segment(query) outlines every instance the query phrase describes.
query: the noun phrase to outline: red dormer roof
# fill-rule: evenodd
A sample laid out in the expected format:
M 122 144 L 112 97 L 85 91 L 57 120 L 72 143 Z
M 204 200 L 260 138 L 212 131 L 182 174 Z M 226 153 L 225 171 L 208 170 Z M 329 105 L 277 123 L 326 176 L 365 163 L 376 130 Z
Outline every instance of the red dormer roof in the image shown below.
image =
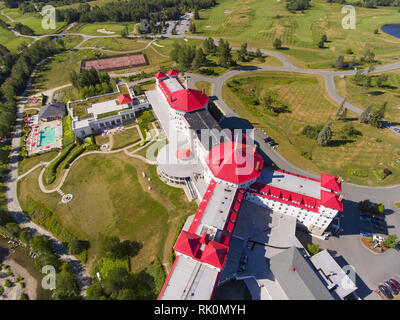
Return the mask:
M 340 197 L 342 197 L 341 196 L 332 192 L 328 192 L 323 190 L 321 190 L 321 196 L 320 205 L 337 210 L 342 211 L 343 211 L 343 204 Z
M 182 231 L 178 238 L 174 247 L 174 251 L 184 254 L 193 258 L 196 254 L 200 245 L 200 243 L 201 237 L 193 233 L 185 232 L 187 231 Z
M 211 265 L 220 269 L 222 269 L 224 266 L 225 261 L 229 248 L 227 245 L 225 245 L 212 241 L 208 241 L 210 242 L 206 245 L 201 257 L 201 262 L 203 262 Z
M 323 173 L 321 173 L 321 187 L 334 191 L 341 192 L 342 190 L 342 182 L 340 178 L 339 177 Z
M 177 150 L 177 158 L 181 160 L 186 160 L 190 158 L 191 154 L 190 150 L 188 149 L 182 148 L 184 149 L 181 149 Z
M 177 70 L 171 69 L 167 72 L 167 75 L 171 77 L 176 76 L 180 75 L 179 74 L 179 72 L 175 71 Z
M 129 94 L 122 94 L 118 96 L 118 100 L 120 104 L 125 104 L 130 103 L 133 101 L 130 97 Z
M 216 178 L 237 184 L 241 184 L 259 177 L 263 166 L 263 158 L 250 146 L 244 143 L 237 143 L 236 149 L 234 140 L 217 145 L 212 148 L 206 160 L 208 166 Z
M 154 74 L 155 78 L 159 79 L 163 79 L 168 77 L 163 73 L 161 72 L 156 72 L 158 73 Z

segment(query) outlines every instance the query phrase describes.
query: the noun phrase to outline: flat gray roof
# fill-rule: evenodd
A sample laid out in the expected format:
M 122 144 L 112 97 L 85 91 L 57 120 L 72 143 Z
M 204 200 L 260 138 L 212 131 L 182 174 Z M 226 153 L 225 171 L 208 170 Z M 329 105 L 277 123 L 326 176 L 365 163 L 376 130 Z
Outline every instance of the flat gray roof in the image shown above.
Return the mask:
M 311 261 L 320 274 L 325 280 L 329 285 L 335 286 L 335 291 L 338 296 L 342 299 L 358 289 L 354 283 L 346 273 L 342 269 L 339 265 L 330 254 L 327 250 L 323 250 L 310 258 Z
M 318 199 L 320 199 L 321 186 L 319 182 L 294 175 L 271 170 L 269 169 L 263 169 L 260 177 L 257 181 L 279 188 L 293 192 L 312 197 Z
M 176 78 L 168 78 L 164 80 L 163 81 L 166 85 L 170 91 L 172 93 L 180 90 L 185 89 L 181 84 Z
M 181 255 L 176 258 L 178 259 L 176 262 L 167 284 L 161 297 L 162 300 L 210 300 L 219 272 L 219 270 L 207 266 L 201 263 Z
M 295 247 L 291 247 L 274 256 L 270 260 L 270 267 L 273 274 L 281 287 L 290 300 L 332 300 L 334 299 L 325 285 L 303 255 L 300 253 L 299 249 Z

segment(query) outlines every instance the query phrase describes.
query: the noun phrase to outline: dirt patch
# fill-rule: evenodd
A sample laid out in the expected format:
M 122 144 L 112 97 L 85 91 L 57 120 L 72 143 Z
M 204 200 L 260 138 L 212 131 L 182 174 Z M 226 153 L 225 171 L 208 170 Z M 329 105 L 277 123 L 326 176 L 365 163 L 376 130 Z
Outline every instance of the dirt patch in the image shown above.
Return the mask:
M 100 29 L 95 30 L 100 33 L 107 34 L 115 34 L 115 32 L 105 30 L 104 28 Z

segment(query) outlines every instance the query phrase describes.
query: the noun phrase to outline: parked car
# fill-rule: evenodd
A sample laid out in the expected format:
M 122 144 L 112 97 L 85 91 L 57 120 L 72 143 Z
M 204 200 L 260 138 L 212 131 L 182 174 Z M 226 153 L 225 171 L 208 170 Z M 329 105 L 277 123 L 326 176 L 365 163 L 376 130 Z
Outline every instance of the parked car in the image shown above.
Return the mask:
M 368 216 L 369 217 L 365 216 L 361 216 L 360 214 L 360 220 L 363 221 L 371 222 L 371 218 Z
M 371 215 L 369 213 L 361 212 L 360 215 L 360 217 L 366 217 L 371 218 Z
M 399 292 L 397 288 L 393 285 L 389 282 L 391 281 L 386 281 L 385 284 L 389 289 L 393 295 L 395 295 L 399 294 Z
M 364 230 L 360 230 L 360 235 L 362 235 L 364 237 L 372 237 L 372 234 L 371 233 Z
M 386 299 L 393 299 L 393 296 L 388 288 L 382 284 L 381 284 L 378 286 L 379 290 Z
M 385 221 L 385 218 L 383 216 L 377 215 L 372 215 L 372 218 L 375 219 L 382 221 Z
M 277 143 L 276 142 L 272 140 L 272 141 L 269 142 L 269 145 L 272 147 L 276 146 L 279 144 Z
M 382 225 L 380 226 L 384 227 L 386 226 L 385 222 L 380 220 L 374 219 L 372 219 L 372 223 L 374 223 L 376 225 Z
M 396 287 L 396 289 L 400 291 L 400 283 L 396 280 L 391 278 L 390 280 L 389 278 L 389 281 L 392 285 Z
M 271 139 L 273 138 L 267 137 L 263 140 L 267 143 L 269 142 L 273 140 Z
M 382 232 L 382 233 L 386 232 L 386 228 L 383 227 L 379 225 L 375 225 L 373 226 L 374 230 L 376 230 L 378 232 Z

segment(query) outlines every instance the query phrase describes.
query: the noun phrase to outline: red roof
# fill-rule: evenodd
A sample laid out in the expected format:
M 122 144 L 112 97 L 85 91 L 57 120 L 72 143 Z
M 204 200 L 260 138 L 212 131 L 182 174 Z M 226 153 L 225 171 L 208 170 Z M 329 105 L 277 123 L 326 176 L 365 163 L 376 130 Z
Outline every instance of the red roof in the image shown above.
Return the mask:
M 209 97 L 200 91 L 193 89 L 183 89 L 171 93 L 168 95 L 166 95 L 168 103 L 174 109 L 182 111 L 189 112 L 202 109 L 206 106 L 209 100 Z
M 341 192 L 342 190 L 342 184 L 340 178 L 336 176 L 330 175 L 323 173 L 321 173 L 321 187 L 335 191 Z
M 174 251 L 193 257 L 195 256 L 200 245 L 200 241 L 201 237 L 193 233 L 185 232 L 187 231 L 182 231 L 178 238 L 174 247 Z
M 218 268 L 221 269 L 223 268 L 224 264 L 229 248 L 227 245 L 222 244 L 212 241 L 208 241 L 210 242 L 206 245 L 201 257 L 200 261 L 209 264 Z
M 163 73 L 161 72 L 156 72 L 158 73 L 154 74 L 155 78 L 159 79 L 163 79 L 168 77 Z
M 208 166 L 216 178 L 237 184 L 241 184 L 259 177 L 263 166 L 263 158 L 250 146 L 243 143 L 238 143 L 238 145 L 235 149 L 235 144 L 235 141 L 225 142 L 215 146 L 210 151 L 206 161 Z
M 177 158 L 181 160 L 185 160 L 189 158 L 190 158 L 191 153 L 189 149 L 180 149 L 178 150 L 177 151 Z
M 118 100 L 120 104 L 125 104 L 130 103 L 133 101 L 130 97 L 129 94 L 122 94 L 118 96 Z
M 321 190 L 321 196 L 320 205 L 322 205 L 326 207 L 341 211 L 343 211 L 343 204 L 341 200 L 339 198 L 340 196 L 332 192 L 328 192 L 323 190 Z
M 177 70 L 171 69 L 167 72 L 168 77 L 169 75 L 170 77 L 179 75 L 179 72 L 175 71 Z

